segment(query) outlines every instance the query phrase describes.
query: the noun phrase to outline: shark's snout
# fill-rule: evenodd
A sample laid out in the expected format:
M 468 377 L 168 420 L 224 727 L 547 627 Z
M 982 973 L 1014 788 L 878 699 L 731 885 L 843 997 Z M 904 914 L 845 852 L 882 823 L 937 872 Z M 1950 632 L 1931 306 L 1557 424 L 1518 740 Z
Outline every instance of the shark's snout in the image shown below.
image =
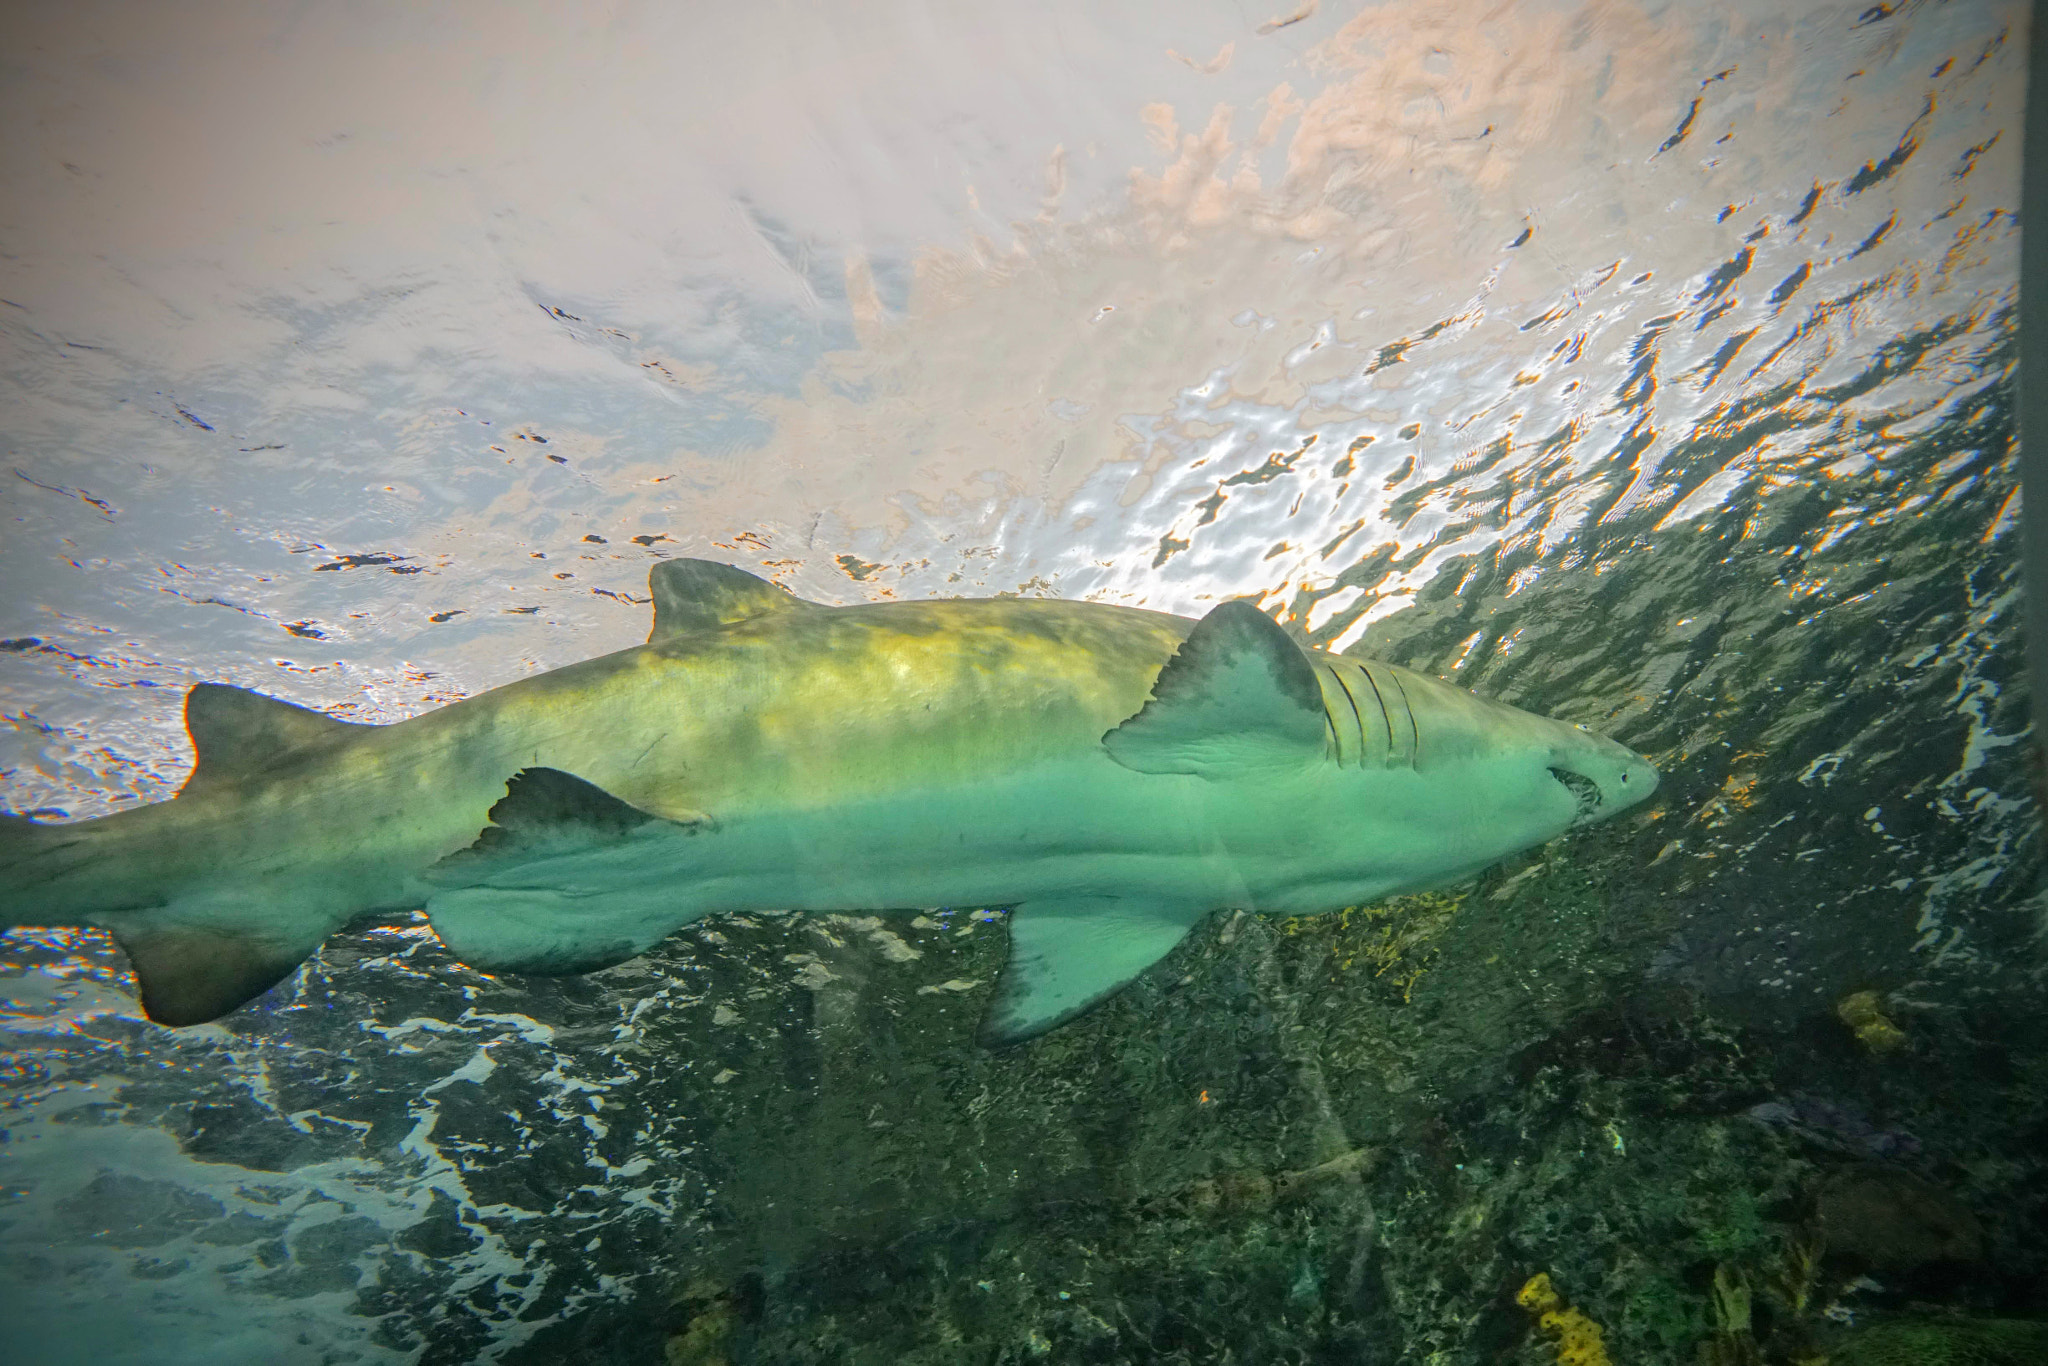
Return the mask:
M 1614 741 L 1585 732 L 1553 754 L 1549 769 L 1551 776 L 1571 792 L 1578 805 L 1574 825 L 1606 819 L 1646 800 L 1657 788 L 1660 774 L 1648 760 Z

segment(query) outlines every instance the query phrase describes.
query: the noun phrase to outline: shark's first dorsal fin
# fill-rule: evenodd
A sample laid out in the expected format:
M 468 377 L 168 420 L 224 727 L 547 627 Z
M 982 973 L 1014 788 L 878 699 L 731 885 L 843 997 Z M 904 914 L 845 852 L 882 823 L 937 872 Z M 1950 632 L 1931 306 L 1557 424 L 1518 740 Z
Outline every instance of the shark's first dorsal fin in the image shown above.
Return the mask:
M 1222 602 L 1200 620 L 1160 672 L 1145 708 L 1104 735 L 1102 744 L 1116 762 L 1141 773 L 1177 773 L 1224 779 L 1248 767 L 1306 763 L 1327 753 L 1328 721 L 1312 663 L 1281 627 L 1247 600 Z
M 650 573 L 649 587 L 655 610 L 649 641 L 658 641 L 677 634 L 716 628 L 763 615 L 817 607 L 766 580 L 729 565 L 694 559 L 672 559 L 657 564 Z
M 267 767 L 288 754 L 323 748 L 365 727 L 337 720 L 326 714 L 235 686 L 203 683 L 193 687 L 186 697 L 185 721 L 196 752 L 197 765 L 181 791 L 243 777 Z

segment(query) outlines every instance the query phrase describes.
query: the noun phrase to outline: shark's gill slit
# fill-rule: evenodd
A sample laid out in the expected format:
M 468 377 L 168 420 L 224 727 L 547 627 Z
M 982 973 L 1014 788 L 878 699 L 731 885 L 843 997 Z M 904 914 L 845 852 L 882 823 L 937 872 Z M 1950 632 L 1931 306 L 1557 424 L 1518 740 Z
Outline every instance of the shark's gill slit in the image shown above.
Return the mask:
M 1333 668 L 1329 670 L 1330 674 L 1344 693 L 1351 707 L 1355 732 L 1358 738 L 1358 765 L 1363 768 L 1366 758 L 1366 741 L 1364 724 L 1352 692 L 1344 681 L 1341 672 Z
M 1397 675 L 1389 674 L 1390 678 L 1400 695 L 1400 699 L 1410 721 L 1412 741 L 1410 753 L 1407 758 L 1407 765 L 1412 768 L 1418 768 L 1420 747 L 1419 726 L 1415 716 L 1413 706 L 1407 695 L 1406 688 Z M 1390 722 L 1390 752 L 1392 748 L 1392 730 Z
M 1393 729 L 1390 716 L 1377 682 L 1373 678 L 1369 668 L 1362 664 L 1357 666 L 1361 674 L 1372 688 L 1382 713 L 1382 717 L 1387 730 L 1387 762 L 1391 764 L 1394 751 Z

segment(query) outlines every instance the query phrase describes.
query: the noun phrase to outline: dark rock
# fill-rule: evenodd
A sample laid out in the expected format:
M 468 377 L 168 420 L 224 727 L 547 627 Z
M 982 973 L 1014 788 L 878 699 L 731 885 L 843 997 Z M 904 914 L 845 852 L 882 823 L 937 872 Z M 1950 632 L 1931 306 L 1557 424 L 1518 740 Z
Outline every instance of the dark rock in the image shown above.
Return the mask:
M 1865 1167 L 1838 1174 L 1823 1185 L 1818 1198 L 1818 1211 L 1831 1255 L 1853 1258 L 1873 1268 L 1902 1271 L 1942 1262 L 1974 1262 L 1984 1254 L 1983 1226 L 1972 1212 L 1955 1197 L 1909 1173 L 1893 1168 Z
M 190 1112 L 190 1128 L 182 1143 L 187 1153 L 200 1160 L 230 1163 L 253 1170 L 284 1171 L 327 1157 L 317 1140 L 245 1096 L 223 1099 L 221 1103 L 195 1105 Z
M 290 1241 L 291 1265 L 258 1282 L 266 1292 L 290 1298 L 356 1289 L 363 1273 L 356 1260 L 369 1248 L 386 1241 L 386 1234 L 374 1221 L 362 1216 L 346 1216 L 310 1227 Z
M 148 1257 L 141 1257 L 136 1259 L 129 1272 L 139 1280 L 154 1281 L 167 1280 L 180 1275 L 190 1268 L 189 1259 L 182 1258 L 164 1260 Z
M 201 1229 L 194 1235 L 195 1241 L 204 1244 L 227 1246 L 241 1246 L 256 1242 L 279 1231 L 282 1221 L 265 1219 L 245 1213 L 236 1213 Z
M 1876 1323 L 1853 1334 L 1828 1355 L 1833 1366 L 2037 1366 L 2048 1359 L 2048 1323 L 2021 1320 L 1955 1319 Z
M 149 1247 L 168 1242 L 221 1217 L 226 1212 L 218 1200 L 167 1182 L 103 1171 L 80 1191 L 57 1202 L 58 1213 L 71 1225 L 89 1237 L 119 1247 Z
M 396 1240 L 397 1245 L 431 1258 L 442 1259 L 463 1255 L 476 1247 L 480 1240 L 462 1225 L 459 1208 L 445 1192 L 437 1190 L 433 1192 L 429 1210 L 423 1219 L 400 1234 Z

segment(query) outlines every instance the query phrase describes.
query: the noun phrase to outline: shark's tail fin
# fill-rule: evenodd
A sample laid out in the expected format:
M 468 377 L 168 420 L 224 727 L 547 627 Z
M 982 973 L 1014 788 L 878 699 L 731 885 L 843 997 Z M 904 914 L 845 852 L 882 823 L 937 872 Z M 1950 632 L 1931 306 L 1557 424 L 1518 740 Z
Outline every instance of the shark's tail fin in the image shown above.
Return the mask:
M 90 925 L 108 928 L 135 968 L 144 1013 L 157 1023 L 186 1026 L 216 1019 L 268 990 L 313 953 L 332 926 L 295 927 L 267 904 L 208 900 L 165 903 L 135 879 L 108 873 L 112 866 L 133 863 L 117 828 L 139 812 L 80 822 L 49 823 L 0 812 L 0 928 L 29 925 Z
M 0 813 L 0 879 L 5 879 L 5 885 L 11 885 L 13 879 L 9 876 L 15 864 L 30 857 L 49 828 L 25 816 Z
M 223 1016 L 290 975 L 346 917 L 309 893 L 298 906 L 290 889 L 249 894 L 224 892 L 189 875 L 205 863 L 210 828 L 182 802 L 197 797 L 203 814 L 210 793 L 236 790 L 253 776 L 341 744 L 365 729 L 292 704 L 234 687 L 200 683 L 186 695 L 186 720 L 198 761 L 175 800 L 142 805 L 98 819 L 54 824 L 0 814 L 0 925 L 96 926 L 110 931 L 135 969 L 142 1005 L 151 1019 L 167 1025 L 200 1024 Z
M 88 830 L 92 822 L 52 824 L 17 815 L 0 813 L 0 928 L 29 924 L 57 924 L 78 923 L 58 885 L 67 875 L 89 864 L 94 840 Z

